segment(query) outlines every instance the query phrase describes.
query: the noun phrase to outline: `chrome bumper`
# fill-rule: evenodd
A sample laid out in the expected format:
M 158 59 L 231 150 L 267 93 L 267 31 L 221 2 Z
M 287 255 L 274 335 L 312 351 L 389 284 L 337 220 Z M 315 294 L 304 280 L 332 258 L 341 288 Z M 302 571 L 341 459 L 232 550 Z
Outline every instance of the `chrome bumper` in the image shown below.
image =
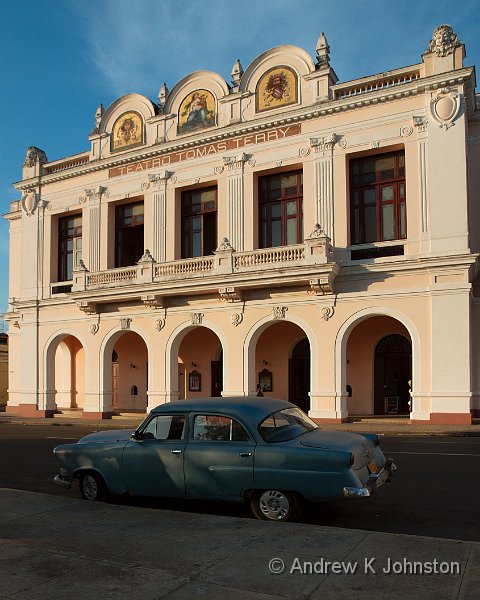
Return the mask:
M 375 474 L 372 473 L 369 478 L 362 487 L 343 487 L 343 494 L 345 498 L 356 498 L 369 497 L 377 492 L 377 488 L 384 484 L 385 482 L 390 480 L 392 473 L 398 469 L 391 458 L 387 458 L 384 467 L 379 473 Z
M 61 475 L 56 475 L 54 478 L 54 483 L 65 488 L 66 489 L 70 489 L 72 485 L 70 481 L 65 480 Z

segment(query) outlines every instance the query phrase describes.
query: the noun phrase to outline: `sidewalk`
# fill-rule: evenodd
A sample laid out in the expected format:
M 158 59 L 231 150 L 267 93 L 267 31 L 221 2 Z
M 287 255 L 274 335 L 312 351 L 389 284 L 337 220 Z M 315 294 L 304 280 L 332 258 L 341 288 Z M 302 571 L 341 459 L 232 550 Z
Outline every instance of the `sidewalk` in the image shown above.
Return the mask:
M 454 436 L 480 436 L 480 420 L 476 419 L 473 425 L 443 425 L 410 423 L 409 418 L 383 417 L 365 417 L 352 422 L 335 424 L 322 424 L 321 428 L 327 430 L 335 430 L 374 433 L 389 435 Z M 0 413 L 0 424 L 4 423 L 34 425 L 67 426 L 72 425 L 84 427 L 91 429 L 119 429 L 123 428 L 134 429 L 142 422 L 145 417 L 144 413 L 125 414 L 105 420 L 94 420 L 68 416 L 57 415 L 53 418 L 47 419 L 29 418 L 16 416 L 11 414 Z
M 208 599 L 213 600 L 295 599 L 312 600 L 398 599 L 441 600 L 448 599 L 477 600 L 480 581 L 480 543 L 324 527 L 290 523 L 270 523 L 244 518 L 187 513 L 161 509 L 91 503 L 79 499 L 0 488 L 0 598 L 16 600 L 70 600 L 89 598 L 115 599 L 172 600 Z

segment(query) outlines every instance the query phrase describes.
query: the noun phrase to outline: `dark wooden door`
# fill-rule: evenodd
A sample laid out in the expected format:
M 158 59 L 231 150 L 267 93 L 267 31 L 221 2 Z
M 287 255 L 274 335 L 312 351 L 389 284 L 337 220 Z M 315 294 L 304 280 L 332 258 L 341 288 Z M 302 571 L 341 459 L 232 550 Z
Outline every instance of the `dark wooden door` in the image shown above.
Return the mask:
M 119 410 L 119 399 L 118 395 L 119 389 L 119 362 L 112 362 L 112 404 L 114 412 Z

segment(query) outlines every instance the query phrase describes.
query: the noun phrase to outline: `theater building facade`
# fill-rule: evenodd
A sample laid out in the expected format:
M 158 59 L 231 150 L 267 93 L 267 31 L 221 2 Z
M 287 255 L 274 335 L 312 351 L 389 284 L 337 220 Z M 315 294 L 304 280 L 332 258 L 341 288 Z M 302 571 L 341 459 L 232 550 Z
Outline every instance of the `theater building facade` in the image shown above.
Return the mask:
M 51 416 L 56 412 L 76 409 L 86 417 L 99 418 L 126 411 L 147 412 L 158 404 L 184 398 L 265 394 L 290 400 L 320 421 L 337 422 L 355 415 L 403 415 L 413 421 L 437 423 L 469 423 L 480 411 L 478 255 L 480 248 L 480 119 L 476 101 L 474 67 L 464 66 L 465 48 L 451 27 L 442 24 L 434 32 L 419 63 L 341 84 L 330 63 L 329 46 L 323 33 L 318 40 L 315 58 L 299 47 L 281 46 L 262 53 L 244 70 L 239 60 L 235 62 L 229 83 L 212 71 L 197 71 L 180 80 L 170 91 L 162 84 L 156 103 L 134 92 L 118 99 L 106 109 L 98 108 L 87 151 L 51 162 L 36 146 L 28 149 L 16 200 L 5 217 L 10 222 L 9 393 L 7 411 L 26 416 Z

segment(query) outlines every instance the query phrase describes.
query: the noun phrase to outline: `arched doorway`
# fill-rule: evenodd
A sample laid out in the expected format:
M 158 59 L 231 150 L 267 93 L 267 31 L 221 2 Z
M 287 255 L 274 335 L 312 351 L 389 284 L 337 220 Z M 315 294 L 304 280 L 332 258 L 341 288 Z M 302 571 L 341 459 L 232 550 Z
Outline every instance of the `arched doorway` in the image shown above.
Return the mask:
M 110 374 L 112 397 L 111 395 L 112 408 L 114 412 L 145 412 L 148 404 L 148 350 L 145 342 L 140 335 L 132 331 L 118 332 L 105 350 L 106 356 L 105 360 L 109 362 L 107 370 Z M 107 385 L 107 374 L 105 382 Z
M 289 401 L 298 406 L 307 413 L 310 409 L 310 399 L 309 395 L 310 387 L 310 369 L 311 359 L 310 346 L 307 338 L 295 343 L 289 363 Z
M 346 344 L 345 365 L 345 384 L 344 391 L 347 395 L 346 400 L 349 415 L 365 415 L 408 414 L 408 382 L 412 377 L 412 347 L 409 332 L 399 320 L 385 315 L 373 315 L 359 321 L 351 331 Z M 401 400 L 395 410 L 396 401 L 389 399 L 399 395 Z
M 178 353 L 178 397 L 181 399 L 210 396 L 221 396 L 223 389 L 223 354 L 221 341 L 215 332 L 206 327 L 201 326 L 190 329 L 184 336 L 180 343 Z
M 374 371 L 374 414 L 409 414 L 409 393 L 412 375 L 412 349 L 410 341 L 404 336 L 399 334 L 391 334 L 382 338 L 378 343 L 375 350 Z
M 262 393 L 267 396 L 288 400 L 308 412 L 310 408 L 310 400 L 309 395 L 311 388 L 310 365 L 310 345 L 304 330 L 297 324 L 287 321 L 276 321 L 267 325 L 259 336 L 255 348 L 255 365 L 256 385 L 262 386 Z
M 79 339 L 72 335 L 63 335 L 54 342 L 47 354 L 47 394 L 54 394 L 54 400 L 57 410 L 82 409 L 84 404 L 85 373 L 85 355 L 83 346 Z

